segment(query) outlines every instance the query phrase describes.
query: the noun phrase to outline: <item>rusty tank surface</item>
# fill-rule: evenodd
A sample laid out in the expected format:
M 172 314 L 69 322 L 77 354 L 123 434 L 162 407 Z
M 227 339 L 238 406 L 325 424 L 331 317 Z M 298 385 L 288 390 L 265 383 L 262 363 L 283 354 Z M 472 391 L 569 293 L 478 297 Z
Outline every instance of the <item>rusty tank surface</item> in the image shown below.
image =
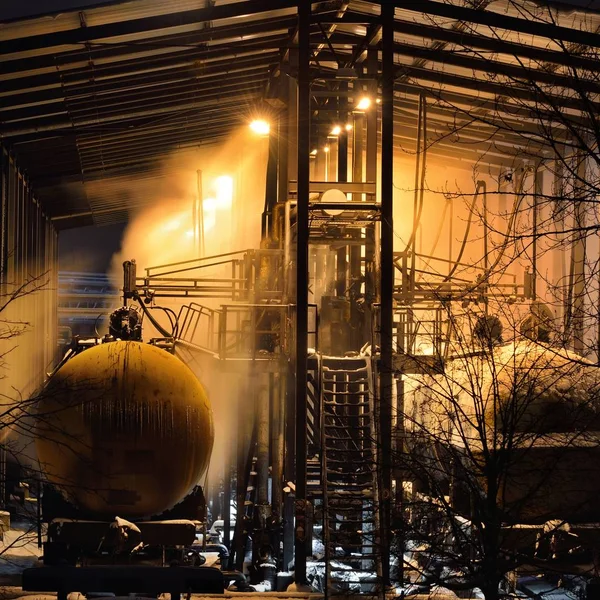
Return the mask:
M 206 392 L 192 371 L 176 357 L 152 345 L 130 341 L 115 341 L 95 346 L 80 353 L 63 365 L 47 384 L 39 398 L 36 446 L 39 459 L 49 481 L 74 505 L 89 514 L 111 517 L 141 518 L 158 514 L 172 507 L 189 493 L 207 470 L 214 439 L 212 412 Z

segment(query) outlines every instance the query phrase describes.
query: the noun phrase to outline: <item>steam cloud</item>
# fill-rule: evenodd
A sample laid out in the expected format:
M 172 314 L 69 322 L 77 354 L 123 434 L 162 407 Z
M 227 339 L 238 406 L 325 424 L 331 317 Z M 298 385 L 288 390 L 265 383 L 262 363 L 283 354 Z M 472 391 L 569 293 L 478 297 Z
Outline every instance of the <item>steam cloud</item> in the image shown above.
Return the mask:
M 134 206 L 145 205 L 131 216 L 123 237 L 120 251 L 112 258 L 112 273 L 117 281 L 122 281 L 122 264 L 124 260 L 136 259 L 139 277 L 144 268 L 236 251 L 259 247 L 261 218 L 264 203 L 268 141 L 244 129 L 238 131 L 222 144 L 185 153 L 174 153 L 160 168 L 160 178 L 150 197 L 139 199 L 140 192 L 148 193 L 148 187 L 131 180 L 130 189 L 123 191 L 132 197 Z M 206 388 L 213 407 L 215 422 L 215 443 L 209 476 L 209 486 L 216 485 L 222 475 L 225 457 L 230 456 L 235 445 L 239 403 L 248 401 L 247 372 L 223 374 L 214 359 L 191 352 L 184 351 L 178 354 L 196 374 Z M 182 305 L 194 301 L 216 309 L 228 299 L 174 299 L 160 298 L 156 304 L 168 306 L 177 312 Z M 185 276 L 231 277 L 229 264 L 202 272 L 186 273 Z M 200 205 L 203 209 L 205 239 L 203 253 L 199 241 Z M 159 335 L 147 321 L 144 327 L 144 340 Z M 201 196 L 199 200 L 198 171 L 201 171 Z

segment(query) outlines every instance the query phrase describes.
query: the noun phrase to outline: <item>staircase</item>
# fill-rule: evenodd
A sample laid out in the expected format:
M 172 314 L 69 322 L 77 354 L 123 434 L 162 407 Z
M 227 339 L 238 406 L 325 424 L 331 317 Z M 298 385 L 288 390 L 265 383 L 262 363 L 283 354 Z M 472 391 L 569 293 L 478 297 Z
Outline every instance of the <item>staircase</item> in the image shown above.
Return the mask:
M 377 558 L 374 543 L 376 525 L 375 521 L 376 477 L 374 446 L 373 385 L 370 358 L 345 358 L 323 357 L 321 361 L 321 471 L 323 494 L 323 540 L 325 547 L 325 594 L 346 593 L 350 591 L 368 591 L 373 584 Z

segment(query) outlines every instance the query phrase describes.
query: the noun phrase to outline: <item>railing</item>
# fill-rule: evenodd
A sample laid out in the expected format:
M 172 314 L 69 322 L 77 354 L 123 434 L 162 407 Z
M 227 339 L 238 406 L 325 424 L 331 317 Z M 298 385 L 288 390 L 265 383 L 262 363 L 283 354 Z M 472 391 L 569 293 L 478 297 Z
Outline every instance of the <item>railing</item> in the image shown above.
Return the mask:
M 491 274 L 479 265 L 457 262 L 448 259 L 405 251 L 394 253 L 394 265 L 399 276 L 399 282 L 395 287 L 395 299 L 405 305 L 417 303 L 473 299 L 489 296 L 512 298 L 531 298 L 531 274 L 525 272 L 523 284 L 518 282 L 515 274 L 500 272 Z
M 181 307 L 178 317 L 179 331 L 176 342 L 194 349 L 211 353 L 222 359 L 275 359 L 281 356 L 289 357 L 294 349 L 289 346 L 293 338 L 294 314 L 293 306 L 277 304 L 224 304 L 218 311 L 195 303 Z M 317 348 L 316 305 L 309 305 L 309 329 L 308 334 L 309 348 Z
M 182 306 L 179 312 L 177 319 L 179 327 L 177 342 L 186 344 L 198 349 L 205 350 L 216 355 L 218 351 L 219 311 L 214 310 L 196 303 Z
M 449 318 L 446 310 L 441 306 L 419 307 L 401 307 L 395 308 L 393 316 L 392 339 L 392 347 L 395 357 L 394 362 L 395 368 L 406 373 L 416 373 L 440 369 L 447 351 Z M 373 312 L 372 333 L 372 344 L 374 348 L 381 348 L 380 305 L 375 303 Z
M 283 250 L 260 249 L 233 252 L 147 268 L 145 276 L 136 278 L 137 289 L 140 294 L 149 297 L 220 298 L 243 302 L 260 302 L 281 299 L 283 284 L 277 274 L 282 272 Z
M 222 305 L 219 322 L 218 354 L 221 359 L 243 358 L 247 359 L 268 358 L 285 353 L 289 318 L 289 309 L 288 305 L 266 304 L 236 304 L 236 305 Z

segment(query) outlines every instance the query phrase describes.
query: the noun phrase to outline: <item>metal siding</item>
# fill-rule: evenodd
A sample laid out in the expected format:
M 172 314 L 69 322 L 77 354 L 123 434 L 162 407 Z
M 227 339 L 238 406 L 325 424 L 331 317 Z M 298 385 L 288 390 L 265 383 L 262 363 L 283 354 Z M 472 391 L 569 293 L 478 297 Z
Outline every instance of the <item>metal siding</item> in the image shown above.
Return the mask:
M 57 256 L 56 231 L 44 213 L 32 190 L 30 183 L 19 170 L 15 161 L 4 148 L 0 147 L 0 195 L 2 208 L 0 258 L 2 266 L 2 299 L 0 311 L 5 324 L 0 333 L 0 354 L 3 365 L 0 388 L 4 396 L 4 403 L 26 399 L 44 383 L 46 370 L 50 367 L 56 356 Z M 8 329 L 14 327 L 24 329 L 17 335 L 7 336 Z M 17 298 L 10 300 L 13 293 Z

